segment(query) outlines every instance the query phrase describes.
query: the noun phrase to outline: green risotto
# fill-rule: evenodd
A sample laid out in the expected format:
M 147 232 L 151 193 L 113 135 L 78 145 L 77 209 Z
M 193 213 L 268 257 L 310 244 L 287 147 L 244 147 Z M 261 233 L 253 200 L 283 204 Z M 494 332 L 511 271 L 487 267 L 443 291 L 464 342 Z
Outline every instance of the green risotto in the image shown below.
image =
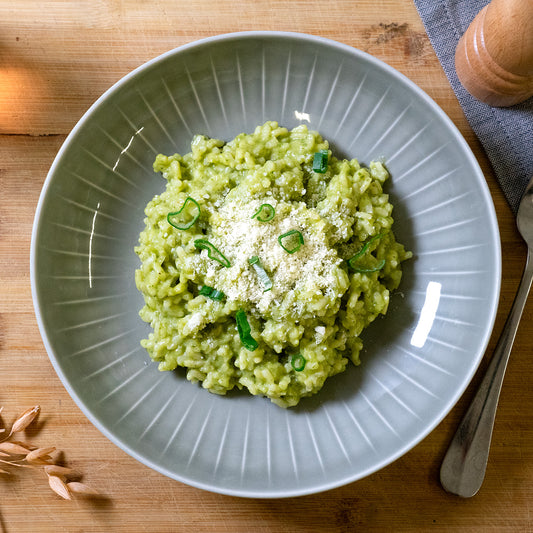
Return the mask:
M 392 206 L 382 188 L 389 175 L 382 162 L 371 162 L 367 169 L 354 160 L 338 160 L 330 152 L 328 142 L 302 125 L 290 131 L 269 121 L 250 134 L 240 134 L 229 143 L 199 135 L 194 137 L 188 155 L 158 155 L 153 166 L 167 181 L 166 190 L 147 204 L 145 224 L 136 251 L 142 263 L 136 274 L 136 283 L 146 302 L 139 314 L 154 330 L 142 343 L 161 370 L 172 370 L 179 366 L 187 368 L 187 378 L 220 395 L 236 387 L 268 398 L 282 407 L 295 406 L 301 398 L 318 392 L 327 378 L 343 371 L 350 360 L 358 365 L 362 330 L 378 316 L 387 312 L 390 291 L 398 287 L 402 275 L 400 263 L 411 255 L 395 239 L 392 229 Z

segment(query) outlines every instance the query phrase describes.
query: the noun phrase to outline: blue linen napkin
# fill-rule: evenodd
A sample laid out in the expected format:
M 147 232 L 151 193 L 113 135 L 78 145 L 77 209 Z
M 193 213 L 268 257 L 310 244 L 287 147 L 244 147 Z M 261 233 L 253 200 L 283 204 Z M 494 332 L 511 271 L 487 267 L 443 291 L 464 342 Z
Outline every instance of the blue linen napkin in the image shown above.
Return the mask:
M 469 94 L 459 81 L 456 74 L 454 56 L 459 39 L 477 14 L 490 1 L 486 0 L 413 0 L 423 22 L 431 43 L 457 97 L 468 121 L 484 147 L 501 187 L 512 210 L 516 213 L 521 196 L 533 173 L 533 97 L 525 102 L 508 108 L 495 108 L 479 101 Z

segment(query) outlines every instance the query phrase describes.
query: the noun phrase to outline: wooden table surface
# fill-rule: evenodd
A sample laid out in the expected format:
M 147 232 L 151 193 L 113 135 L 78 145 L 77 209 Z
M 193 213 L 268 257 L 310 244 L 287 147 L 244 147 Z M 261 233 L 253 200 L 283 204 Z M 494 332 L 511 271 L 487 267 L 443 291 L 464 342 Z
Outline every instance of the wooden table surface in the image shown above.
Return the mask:
M 35 209 L 48 169 L 68 133 L 93 101 L 130 70 L 174 47 L 211 35 L 244 30 L 282 30 L 303 32 L 334 39 L 370 53 L 407 75 L 438 103 L 462 132 L 482 167 L 495 204 L 502 238 L 503 274 L 500 306 L 489 350 L 481 366 L 484 370 L 514 297 L 525 260 L 525 247 L 516 230 L 513 218 L 480 145 L 469 126 L 439 64 L 415 8 L 410 0 L 332 0 L 325 2 L 306 0 L 235 0 L 231 2 L 151 0 L 0 0 L 0 359 L 0 405 L 4 406 L 3 418 L 7 423 L 28 406 L 39 404 L 42 409 L 38 433 L 26 436 L 42 446 L 58 446 L 66 463 L 84 474 L 84 481 L 102 491 L 103 499 L 64 501 L 49 490 L 43 473 L 21 469 L 15 475 L 0 477 L 0 532 L 78 531 L 305 532 L 382 531 L 533 531 L 533 396 L 531 369 L 533 326 L 533 300 L 528 302 L 503 387 L 485 483 L 476 497 L 464 500 L 445 493 L 439 485 L 438 473 L 443 454 L 480 378 L 479 373 L 455 408 L 429 436 L 402 458 L 366 479 L 318 495 L 276 500 L 243 499 L 210 493 L 173 481 L 141 464 L 112 444 L 88 421 L 68 395 L 49 362 L 35 320 L 30 289 L 29 264 L 30 238 Z

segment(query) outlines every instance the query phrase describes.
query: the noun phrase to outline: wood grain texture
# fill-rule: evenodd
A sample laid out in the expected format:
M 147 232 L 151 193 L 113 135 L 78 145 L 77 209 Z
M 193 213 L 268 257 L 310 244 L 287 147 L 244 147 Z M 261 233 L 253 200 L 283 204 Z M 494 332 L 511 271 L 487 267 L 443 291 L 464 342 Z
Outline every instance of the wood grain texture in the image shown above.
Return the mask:
M 332 0 L 328 2 L 267 0 L 222 2 L 153 0 L 149 2 L 129 0 L 57 1 L 0 1 L 0 297 L 0 400 L 7 422 L 33 404 L 41 404 L 40 431 L 25 436 L 41 446 L 56 446 L 64 451 L 65 463 L 83 473 L 83 481 L 101 490 L 104 499 L 63 501 L 48 489 L 45 477 L 25 470 L 8 479 L 0 478 L 0 532 L 116 531 L 239 532 L 451 531 L 472 532 L 533 531 L 533 392 L 530 366 L 533 353 L 533 301 L 527 304 L 502 392 L 485 484 L 477 497 L 464 501 L 443 492 L 438 481 L 439 464 L 477 382 L 478 375 L 449 416 L 418 446 L 385 469 L 359 482 L 319 495 L 285 500 L 248 500 L 208 493 L 165 478 L 129 457 L 96 430 L 70 398 L 55 373 L 44 350 L 34 316 L 29 277 L 29 250 L 34 211 L 47 170 L 70 129 L 97 97 L 130 70 L 161 53 L 182 44 L 210 35 L 243 30 L 289 30 L 324 36 L 367 51 L 401 71 L 433 97 L 459 128 L 481 164 L 496 206 L 502 239 L 503 271 L 501 302 L 488 356 L 493 348 L 511 305 L 524 264 L 525 248 L 516 231 L 514 221 L 479 143 L 469 127 L 433 51 L 413 4 L 403 0 Z

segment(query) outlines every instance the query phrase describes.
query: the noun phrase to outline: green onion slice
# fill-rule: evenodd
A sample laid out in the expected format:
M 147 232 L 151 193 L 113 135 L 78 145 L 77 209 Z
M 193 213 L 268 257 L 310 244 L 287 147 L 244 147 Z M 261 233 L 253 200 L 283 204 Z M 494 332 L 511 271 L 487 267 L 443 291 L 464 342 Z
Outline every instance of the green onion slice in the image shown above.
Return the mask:
M 225 267 L 229 268 L 231 265 L 228 259 L 211 243 L 205 239 L 196 239 L 194 242 L 194 246 L 198 249 L 206 249 L 208 253 L 208 257 L 218 262 Z
M 290 254 L 294 253 L 299 250 L 304 243 L 304 239 L 302 233 L 297 230 L 291 230 L 283 234 L 278 237 L 278 241 L 280 245 L 286 252 Z M 285 244 L 283 242 L 285 239 Z
M 297 354 L 292 356 L 291 361 L 291 366 L 292 366 L 294 370 L 299 372 L 303 370 L 305 367 L 306 363 L 306 359 L 301 354 Z
M 263 267 L 260 262 L 259 258 L 257 256 L 253 256 L 247 261 L 252 265 L 259 277 L 264 287 L 264 293 L 272 289 L 273 284 L 271 280 Z
M 257 211 L 251 218 L 257 218 L 258 221 L 263 222 L 267 222 L 273 219 L 275 215 L 275 209 L 271 204 L 266 203 L 261 205 Z
M 328 150 L 321 150 L 314 154 L 313 163 L 313 171 L 317 173 L 325 173 L 327 169 L 328 165 Z
M 209 297 L 212 293 L 215 290 L 211 287 L 207 286 L 202 286 L 202 287 L 199 292 L 199 294 L 205 296 Z
M 351 267 L 355 272 L 362 273 L 370 273 L 379 271 L 383 268 L 385 264 L 385 260 L 383 258 L 378 264 L 376 267 L 372 268 L 355 267 Z
M 217 301 L 221 301 L 223 298 L 224 300 L 225 295 L 222 291 L 215 289 L 214 289 L 210 296 L 211 299 Z
M 251 333 L 251 329 L 245 312 L 241 309 L 236 312 L 236 318 L 238 333 L 241 341 L 245 348 L 250 351 L 254 351 L 258 346 L 257 341 L 252 337 Z
M 213 288 L 214 287 L 206 286 L 202 286 L 198 294 L 208 297 L 213 300 L 217 301 L 221 301 L 225 296 L 223 292 Z
M 384 267 L 385 263 L 384 259 L 381 260 L 376 267 L 372 268 L 366 268 L 359 266 L 357 266 L 357 262 L 366 254 L 371 243 L 383 237 L 384 234 L 381 233 L 374 236 L 364 244 L 360 251 L 356 253 L 353 257 L 348 260 L 348 264 L 351 269 L 356 272 L 361 273 L 370 273 L 375 272 L 380 270 Z
M 186 230 L 190 228 L 198 219 L 201 211 L 200 206 L 197 201 L 190 197 L 187 197 L 182 207 L 177 211 L 168 213 L 167 220 L 171 225 L 179 230 Z M 187 223 L 183 219 L 187 213 L 184 211 L 190 202 L 195 207 L 189 208 L 193 210 L 192 220 L 191 218 Z M 180 218 L 180 213 L 184 212 L 182 216 Z

